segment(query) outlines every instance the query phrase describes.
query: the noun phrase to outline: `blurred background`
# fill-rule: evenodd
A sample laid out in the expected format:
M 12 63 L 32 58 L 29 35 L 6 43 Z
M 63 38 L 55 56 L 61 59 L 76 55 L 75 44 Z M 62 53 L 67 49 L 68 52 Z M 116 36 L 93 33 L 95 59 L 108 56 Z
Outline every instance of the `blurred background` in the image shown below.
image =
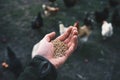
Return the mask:
M 77 21 L 79 21 L 79 23 L 80 27 L 87 24 L 85 20 L 86 19 L 90 18 L 91 22 L 90 24 L 93 28 L 91 32 L 92 32 L 89 36 L 88 40 L 86 42 L 82 42 L 79 40 L 78 46 L 76 50 L 75 51 L 61 68 L 58 69 L 58 76 L 57 80 L 119 80 L 120 78 L 120 62 L 119 64 L 120 58 L 120 11 L 120 1 L 118 0 L 0 0 L 0 80 L 16 80 L 16 79 L 24 68 L 29 62 L 31 59 L 31 54 L 33 46 L 39 41 L 48 33 L 55 31 L 56 33 L 56 37 L 60 35 L 60 29 L 59 27 L 62 22 L 66 28 L 73 24 Z M 112 24 L 112 26 L 113 34 L 109 37 L 104 37 L 101 33 L 102 29 L 103 21 L 107 21 L 107 22 Z M 2 62 L 6 62 L 9 66 L 4 66 Z M 20 63 L 21 64 L 16 64 L 16 63 Z M 11 60 L 11 56 L 13 57 Z M 14 65 L 18 65 L 17 67 Z M 20 71 L 17 69 L 21 69 Z M 53 7 L 55 8 L 50 8 Z

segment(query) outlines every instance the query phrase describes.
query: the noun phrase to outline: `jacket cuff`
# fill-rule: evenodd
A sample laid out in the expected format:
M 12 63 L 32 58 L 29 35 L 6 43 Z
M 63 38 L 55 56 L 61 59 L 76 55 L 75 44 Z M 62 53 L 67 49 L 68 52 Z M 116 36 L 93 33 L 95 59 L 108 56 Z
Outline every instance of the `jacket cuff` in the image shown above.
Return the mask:
M 57 77 L 57 73 L 55 67 L 45 58 L 41 56 L 38 55 L 34 57 L 29 65 L 35 68 L 36 68 L 37 72 L 36 70 L 37 74 L 39 74 L 40 79 L 41 78 L 44 78 L 46 80 L 55 80 Z M 37 69 L 38 69 L 38 70 L 37 71 Z

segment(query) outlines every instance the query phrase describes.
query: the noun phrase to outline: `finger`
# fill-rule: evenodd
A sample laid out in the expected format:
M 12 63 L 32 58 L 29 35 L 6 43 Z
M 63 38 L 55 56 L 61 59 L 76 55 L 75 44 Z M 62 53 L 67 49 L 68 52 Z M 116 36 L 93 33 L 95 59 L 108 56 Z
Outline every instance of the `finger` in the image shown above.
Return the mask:
M 72 39 L 72 43 L 71 41 L 70 45 L 67 46 L 69 47 L 68 50 L 64 53 L 66 53 L 65 56 L 68 57 L 70 56 L 72 52 L 76 49 L 78 43 L 77 36 L 74 36 Z
M 79 21 L 78 21 L 74 23 L 74 27 L 78 27 L 79 25 Z
M 73 27 L 73 31 L 74 31 L 73 35 L 78 35 L 78 31 L 76 27 Z
M 64 41 L 66 44 L 70 41 L 73 36 L 74 31 L 72 26 L 72 30 L 68 37 L 68 39 L 67 37 L 65 41 Z
M 72 38 L 72 34 L 70 34 L 68 38 L 63 42 L 67 44 L 69 43 L 71 38 Z
M 64 41 L 70 34 L 72 30 L 72 27 L 70 27 L 67 29 L 68 30 L 56 39 L 58 39 L 62 41 Z
M 74 45 L 74 51 L 77 47 L 78 43 L 78 36 L 74 36 L 72 41 Z M 71 46 L 72 46 L 72 45 L 71 44 Z
M 54 32 L 52 32 L 48 34 L 43 38 L 45 39 L 49 42 L 50 41 L 55 37 L 56 33 Z
M 77 21 L 76 23 L 75 21 L 74 27 L 76 27 L 78 31 L 79 29 L 79 21 Z
M 78 33 L 78 32 L 76 27 L 73 27 L 72 32 L 66 40 L 64 41 L 66 44 L 70 42 L 73 36 L 76 35 L 77 37 Z

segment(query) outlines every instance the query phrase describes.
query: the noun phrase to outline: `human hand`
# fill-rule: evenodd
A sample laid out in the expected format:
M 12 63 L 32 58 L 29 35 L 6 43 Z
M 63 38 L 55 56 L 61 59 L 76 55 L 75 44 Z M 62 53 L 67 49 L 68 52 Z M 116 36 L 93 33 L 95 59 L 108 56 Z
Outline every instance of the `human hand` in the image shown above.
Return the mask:
M 66 44 L 67 44 L 68 49 L 65 51 L 65 55 L 61 57 L 55 58 L 54 58 L 53 54 L 54 56 L 54 49 L 53 45 L 51 41 L 52 40 L 55 38 L 55 32 L 50 33 L 46 35 L 43 39 L 34 46 L 32 53 L 32 58 L 37 55 L 43 56 L 43 57 L 47 59 L 57 68 L 59 68 L 67 59 L 76 48 L 77 46 L 78 40 L 77 39 L 78 31 L 77 33 L 77 28 L 75 27 L 71 27 L 73 26 L 69 27 L 67 31 L 63 34 L 57 37 L 56 39 L 58 39 Z

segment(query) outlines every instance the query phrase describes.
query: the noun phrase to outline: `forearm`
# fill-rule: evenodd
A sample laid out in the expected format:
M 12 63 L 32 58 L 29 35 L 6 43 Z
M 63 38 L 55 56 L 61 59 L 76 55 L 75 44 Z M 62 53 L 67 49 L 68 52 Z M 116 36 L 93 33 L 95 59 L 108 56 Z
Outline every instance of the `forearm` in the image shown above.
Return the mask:
M 30 63 L 25 69 L 24 72 L 22 72 L 18 79 L 19 80 L 56 80 L 57 75 L 55 67 L 46 59 L 40 56 L 35 56 Z

